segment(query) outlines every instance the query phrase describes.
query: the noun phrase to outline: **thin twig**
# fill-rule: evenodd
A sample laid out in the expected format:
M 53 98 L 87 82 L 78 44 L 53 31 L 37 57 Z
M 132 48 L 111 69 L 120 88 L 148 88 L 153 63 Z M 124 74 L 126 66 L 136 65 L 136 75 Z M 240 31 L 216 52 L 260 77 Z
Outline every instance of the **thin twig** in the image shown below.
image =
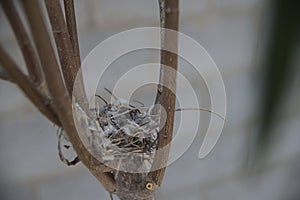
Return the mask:
M 170 145 L 172 138 L 174 119 L 175 106 L 176 94 L 174 94 L 176 88 L 177 70 L 177 59 L 178 37 L 177 33 L 170 33 L 163 30 L 162 39 L 163 45 L 165 49 L 171 50 L 175 53 L 161 49 L 161 59 L 160 84 L 158 87 L 156 102 L 162 105 L 165 110 L 167 115 L 165 125 L 160 131 L 158 135 L 158 139 L 157 150 L 164 148 L 164 151 L 157 151 L 155 157 L 152 167 L 151 171 L 148 176 L 159 186 L 161 185 L 164 176 L 169 155 Z M 179 0 L 159 0 L 160 5 L 161 19 L 161 24 L 162 28 L 178 31 L 179 17 Z M 174 70 L 168 70 L 163 66 L 168 66 Z M 168 87 L 172 87 L 172 92 Z
M 102 184 L 108 191 L 113 192 L 115 191 L 115 184 L 113 178 L 110 173 L 102 173 L 111 169 L 106 166 L 101 164 L 97 159 L 93 157 L 85 147 L 82 142 L 79 136 L 78 132 L 83 130 L 78 130 L 76 129 L 72 111 L 71 99 L 64 85 L 60 72 L 58 64 L 56 60 L 49 36 L 47 30 L 46 26 L 43 20 L 41 11 L 37 0 L 23 0 L 23 4 L 26 15 L 28 19 L 35 43 L 37 47 L 48 87 L 50 93 L 53 98 L 54 103 L 56 111 L 61 121 L 69 139 L 73 147 L 80 159 L 84 164 L 91 172 Z
M 174 111 L 192 111 L 196 110 L 205 111 L 216 115 L 220 118 L 225 121 L 227 121 L 226 118 L 219 113 L 206 108 L 196 107 L 198 108 L 179 108 Z
M 99 95 L 94 95 L 103 101 L 107 106 L 108 104 L 108 103 L 104 98 Z
M 35 85 L 38 86 L 42 83 L 43 79 L 43 77 L 38 59 L 28 35 L 25 30 L 24 26 L 17 11 L 13 1 L 11 0 L 1 0 L 0 2 L 13 30 L 19 45 L 24 58 L 29 75 L 30 78 Z
M 133 98 L 133 102 L 139 103 L 142 107 L 145 107 L 144 103 L 138 100 L 134 99 Z
M 108 92 L 111 96 L 112 97 L 117 101 L 118 99 L 119 98 L 115 96 L 108 88 L 104 88 L 105 91 Z
M 35 88 L 34 86 L 17 66 L 9 56 L 9 55 L 5 53 L 1 46 L 0 48 L 0 62 L 1 64 L 8 74 L 14 81 L 22 90 L 25 94 L 39 110 L 41 113 L 45 115 L 48 119 L 54 123 L 59 126 L 61 126 L 61 124 L 55 112 L 51 106 L 48 100 L 45 100 Z

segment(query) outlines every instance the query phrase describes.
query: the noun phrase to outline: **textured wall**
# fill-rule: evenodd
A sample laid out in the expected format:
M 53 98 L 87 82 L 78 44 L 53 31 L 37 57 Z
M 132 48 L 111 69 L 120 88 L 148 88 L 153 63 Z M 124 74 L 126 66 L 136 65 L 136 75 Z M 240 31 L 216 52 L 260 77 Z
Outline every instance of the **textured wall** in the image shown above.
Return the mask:
M 249 136 L 255 129 L 256 121 L 254 117 L 254 110 L 258 97 L 254 86 L 256 69 L 255 65 L 255 50 L 261 35 L 263 9 L 268 9 L 261 0 L 181 0 L 181 5 L 180 31 L 192 37 L 205 47 L 219 67 L 224 79 L 228 101 L 228 121 L 225 126 L 223 133 L 213 152 L 206 158 L 200 161 L 197 157 L 199 148 L 203 138 L 202 127 L 190 149 L 177 161 L 168 168 L 164 183 L 158 194 L 158 199 L 167 200 L 188 200 L 277 199 L 287 191 L 286 185 L 291 181 L 290 177 L 300 152 L 299 122 L 300 116 L 299 107 L 294 109 L 300 99 L 299 92 L 288 97 L 290 105 L 285 108 L 285 121 L 280 121 L 276 131 L 285 133 L 283 137 L 277 138 L 273 145 L 275 149 L 269 159 L 267 169 L 258 175 L 248 175 L 243 172 L 246 155 L 245 151 L 249 144 Z M 0 80 L 0 170 L 0 178 L 1 182 L 0 199 L 7 200 L 39 200 L 62 199 L 66 200 L 83 199 L 92 200 L 109 199 L 108 194 L 103 189 L 81 164 L 75 167 L 67 167 L 58 160 L 57 148 L 56 128 L 40 115 L 32 105 L 14 85 Z M 100 42 L 111 35 L 130 28 L 159 25 L 157 1 L 141 0 L 76 0 L 77 5 L 81 52 L 83 58 Z M 12 33 L 1 9 L 0 16 L 1 29 L 0 34 L 0 43 L 22 64 L 22 57 L 16 47 Z M 202 112 L 204 121 L 203 126 L 208 115 Z

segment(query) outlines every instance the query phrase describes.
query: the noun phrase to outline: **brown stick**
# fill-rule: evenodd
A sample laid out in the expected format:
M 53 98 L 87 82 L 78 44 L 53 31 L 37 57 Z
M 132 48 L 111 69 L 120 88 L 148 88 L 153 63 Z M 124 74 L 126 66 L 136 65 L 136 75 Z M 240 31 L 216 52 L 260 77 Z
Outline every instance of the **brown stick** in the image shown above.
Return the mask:
M 73 49 L 73 57 L 75 58 L 76 62 L 76 67 L 78 67 L 76 71 L 78 71 L 81 64 L 80 54 L 79 47 L 78 37 L 76 20 L 75 11 L 74 1 L 72 0 L 64 0 L 64 5 L 66 21 L 68 30 L 70 37 L 71 42 Z
M 13 30 L 19 45 L 24 58 L 29 75 L 30 78 L 35 85 L 38 86 L 42 83 L 43 77 L 39 63 L 38 59 L 28 35 L 26 32 L 19 15 L 17 11 L 13 1 L 11 0 L 1 0 L 0 2 Z
M 91 155 L 82 143 L 77 131 L 74 121 L 72 111 L 71 100 L 65 87 L 60 73 L 58 64 L 55 57 L 47 31 L 46 27 L 44 23 L 39 5 L 37 0 L 23 0 L 23 5 L 26 15 L 28 19 L 35 43 L 39 53 L 45 77 L 50 93 L 53 98 L 54 103 L 56 111 L 71 142 L 76 152 L 80 159 L 83 163 L 91 172 L 102 184 L 108 191 L 113 192 L 115 191 L 115 185 L 111 175 L 108 173 L 102 173 L 110 169 L 103 165 Z
M 70 95 L 71 96 L 73 92 L 73 87 L 76 76 L 77 71 L 74 60 L 72 58 L 72 46 L 70 40 L 69 34 L 67 30 L 66 24 L 64 20 L 64 16 L 63 13 L 59 0 L 45 0 L 46 7 L 48 12 L 48 14 L 52 28 L 52 31 L 54 36 L 59 57 L 63 75 L 65 81 L 66 87 Z
M 56 125 L 61 126 L 61 124 L 58 118 L 47 99 L 46 101 L 35 88 L 34 86 L 28 78 L 21 72 L 17 66 L 10 57 L 6 54 L 2 48 L 1 46 L 0 48 L 0 62 L 3 67 L 8 74 L 21 89 L 25 94 L 38 109 L 43 114 L 51 121 L 56 124 Z
M 175 92 L 176 85 L 177 73 L 177 54 L 169 52 L 170 51 L 161 50 L 161 62 L 160 85 L 157 94 L 156 103 L 160 103 L 165 110 L 167 115 L 166 121 L 164 126 L 159 133 L 158 138 L 158 144 L 157 149 L 166 148 L 163 152 L 156 153 L 154 162 L 152 168 L 153 171 L 149 173 L 149 176 L 159 187 L 161 184 L 164 176 L 169 155 L 170 146 L 165 146 L 171 143 L 172 137 L 174 121 L 175 106 L 176 94 L 175 94 L 165 86 L 171 86 Z M 162 24 L 162 28 L 172 29 L 173 30 L 178 31 L 179 17 L 179 0 L 159 0 L 162 9 L 161 10 L 161 18 L 164 18 L 164 22 Z M 178 35 L 173 33 L 164 32 L 162 40 L 163 44 L 165 48 L 177 52 L 178 44 Z M 167 66 L 173 69 L 173 71 L 168 70 L 163 66 Z
M 83 82 L 81 71 L 79 71 L 80 65 L 80 59 L 79 55 L 78 42 L 74 42 L 77 44 L 72 45 L 72 41 L 68 31 L 66 23 L 64 17 L 61 5 L 59 0 L 45 0 L 46 5 L 48 13 L 52 28 L 53 33 L 58 51 L 59 56 L 63 74 L 67 89 L 71 97 L 75 96 L 77 102 L 86 110 L 87 106 L 86 96 L 84 91 Z M 71 24 L 75 26 L 75 27 L 71 27 L 76 29 L 76 25 L 75 21 Z M 74 85 L 76 76 L 77 76 L 78 81 L 76 82 L 76 86 Z M 76 47 L 77 45 L 76 52 L 73 50 L 75 45 Z M 73 40 L 77 40 L 73 36 Z
M 77 30 L 77 26 L 75 12 L 74 0 L 64 0 L 65 17 L 70 38 L 72 47 L 73 47 L 73 59 L 75 60 L 75 64 L 77 75 L 77 80 L 75 88 L 79 91 L 75 93 L 77 101 L 80 105 L 81 105 L 83 109 L 87 111 L 88 107 L 88 103 L 84 87 L 84 83 L 82 74 L 80 70 L 81 64 L 80 54 L 78 36 Z

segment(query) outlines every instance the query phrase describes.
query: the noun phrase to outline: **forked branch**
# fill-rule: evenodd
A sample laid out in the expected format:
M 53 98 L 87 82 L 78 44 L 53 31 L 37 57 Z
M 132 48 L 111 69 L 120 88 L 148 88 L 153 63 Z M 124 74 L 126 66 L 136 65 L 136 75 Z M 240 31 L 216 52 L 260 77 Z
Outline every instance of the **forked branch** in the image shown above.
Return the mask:
M 73 117 L 71 99 L 65 86 L 59 69 L 46 27 L 44 23 L 42 14 L 37 0 L 23 0 L 23 5 L 33 36 L 34 41 L 37 49 L 38 49 L 39 55 L 47 84 L 49 89 L 50 94 L 53 100 L 55 106 L 55 110 L 74 148 L 80 159 L 91 172 L 103 185 L 108 191 L 113 192 L 115 188 L 114 182 L 111 176 L 108 172 L 110 169 L 101 163 L 92 156 L 82 143 L 82 142 L 77 131 Z
M 0 62 L 2 66 L 5 70 L 5 72 L 21 89 L 25 94 L 39 110 L 42 114 L 43 114 L 51 121 L 55 124 L 59 126 L 61 126 L 61 124 L 58 118 L 58 117 L 47 99 L 44 99 L 40 93 L 36 90 L 36 88 L 31 82 L 26 75 L 23 74 L 23 73 L 17 66 L 6 52 L 0 46 Z
M 25 30 L 24 26 L 17 11 L 13 1 L 11 0 L 1 0 L 0 2 L 13 30 L 22 53 L 25 61 L 30 80 L 37 86 L 40 86 L 43 80 L 43 76 L 41 70 L 38 59 L 28 35 Z

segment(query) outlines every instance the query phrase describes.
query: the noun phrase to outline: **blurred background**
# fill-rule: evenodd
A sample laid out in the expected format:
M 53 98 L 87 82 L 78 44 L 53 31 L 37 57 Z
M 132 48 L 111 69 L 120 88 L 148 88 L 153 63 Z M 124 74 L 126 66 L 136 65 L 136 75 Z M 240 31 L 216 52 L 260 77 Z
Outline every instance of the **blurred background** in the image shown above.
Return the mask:
M 180 159 L 168 167 L 164 182 L 157 195 L 158 200 L 217 200 L 250 199 L 273 200 L 286 199 L 295 200 L 300 198 L 300 105 L 300 95 L 299 91 L 300 79 L 299 71 L 295 70 L 299 64 L 299 44 L 293 48 L 293 56 L 282 56 L 290 47 L 272 45 L 277 39 L 279 44 L 293 43 L 294 35 L 286 35 L 286 41 L 277 35 L 273 37 L 274 33 L 280 33 L 281 27 L 274 28 L 272 24 L 286 24 L 284 23 L 272 23 L 280 1 L 236 0 L 181 0 L 180 5 L 180 31 L 193 38 L 205 48 L 216 63 L 223 77 L 227 95 L 227 121 L 219 141 L 209 156 L 202 160 L 198 160 L 198 154 L 208 123 L 210 114 L 201 112 L 200 128 L 193 144 Z M 99 199 L 108 200 L 110 196 L 82 164 L 72 167 L 65 166 L 59 159 L 57 149 L 57 128 L 44 118 L 15 85 L 0 80 L 0 186 L 0 200 L 46 200 L 59 199 L 70 200 L 79 199 L 94 200 Z M 141 0 L 90 0 L 84 1 L 76 0 L 76 4 L 81 54 L 82 59 L 99 43 L 112 35 L 132 28 L 148 26 L 159 26 L 159 10 L 157 1 Z M 118 78 L 120 66 L 125 68 L 134 64 L 158 61 L 158 52 L 146 51 L 129 54 L 111 65 L 105 79 L 100 84 L 99 94 L 104 87 L 111 87 L 112 81 Z M 2 9 L 0 9 L 0 43 L 20 65 L 24 66 L 21 54 L 16 44 L 15 38 Z M 209 94 L 203 81 L 183 59 L 179 61 L 179 71 L 188 77 L 198 96 L 201 107 L 210 107 Z M 135 99 L 147 103 L 153 96 L 153 87 L 147 87 L 137 92 Z M 273 77 L 271 72 L 278 63 L 285 63 L 289 60 L 288 65 L 280 65 Z M 291 23 L 298 22 L 300 18 L 283 18 Z M 256 159 L 261 163 L 257 166 Z M 292 28 L 290 32 L 297 33 Z M 282 52 L 275 52 L 281 48 Z M 176 119 L 180 118 L 179 112 Z

